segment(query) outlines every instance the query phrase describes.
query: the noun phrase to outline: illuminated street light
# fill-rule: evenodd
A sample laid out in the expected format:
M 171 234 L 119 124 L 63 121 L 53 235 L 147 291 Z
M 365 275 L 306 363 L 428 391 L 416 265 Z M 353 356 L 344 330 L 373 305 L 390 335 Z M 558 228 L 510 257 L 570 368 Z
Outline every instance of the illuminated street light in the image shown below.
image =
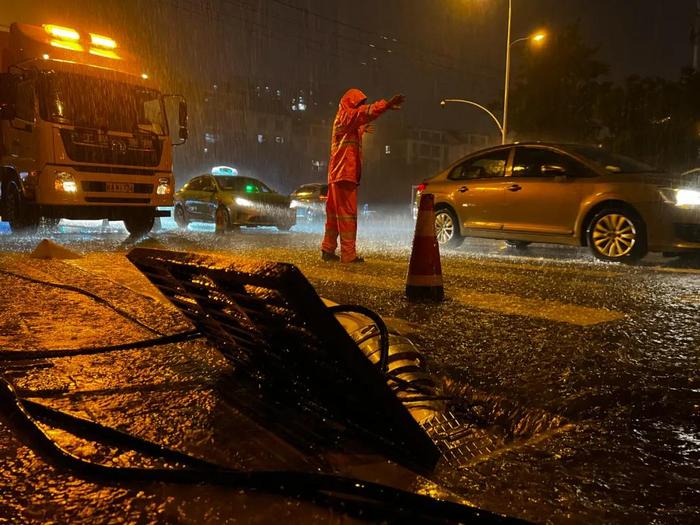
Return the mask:
M 445 107 L 446 103 L 453 102 L 468 104 L 486 112 L 489 116 L 496 124 L 501 134 L 501 143 L 505 145 L 507 134 L 507 123 L 508 101 L 510 77 L 510 51 L 508 51 L 506 59 L 506 75 L 504 95 L 504 101 L 503 122 L 502 124 L 493 113 L 485 107 L 475 102 L 462 99 L 443 99 L 440 106 Z M 525 37 L 519 38 L 511 42 L 510 39 L 510 21 L 509 19 L 508 50 L 514 45 L 521 42 L 529 41 L 535 44 L 540 44 L 546 39 L 547 35 L 545 32 L 541 31 Z
M 460 99 L 445 99 L 441 101 L 441 106 L 445 106 L 447 102 L 459 102 L 469 104 L 485 111 L 496 123 L 501 133 L 501 143 L 505 145 L 508 131 L 508 105 L 509 99 L 511 47 L 518 43 L 528 41 L 538 45 L 542 44 L 547 39 L 547 33 L 543 31 L 539 31 L 528 36 L 511 41 L 512 12 L 512 0 L 508 0 L 508 19 L 507 30 L 506 53 L 505 77 L 503 110 L 503 117 L 502 124 L 493 114 L 493 113 L 481 105 L 471 101 Z

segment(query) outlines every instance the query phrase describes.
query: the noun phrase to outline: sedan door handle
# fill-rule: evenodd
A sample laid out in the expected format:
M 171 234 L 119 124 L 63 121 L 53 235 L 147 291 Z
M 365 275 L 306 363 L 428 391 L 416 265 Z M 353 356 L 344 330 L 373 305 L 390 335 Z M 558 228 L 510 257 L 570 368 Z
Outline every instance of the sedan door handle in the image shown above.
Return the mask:
M 515 192 L 519 191 L 523 188 L 521 186 L 517 184 L 514 184 L 507 188 L 509 190 L 507 191 Z
M 463 186 L 459 188 L 458 191 L 463 193 L 467 191 L 468 191 L 468 187 L 464 186 Z

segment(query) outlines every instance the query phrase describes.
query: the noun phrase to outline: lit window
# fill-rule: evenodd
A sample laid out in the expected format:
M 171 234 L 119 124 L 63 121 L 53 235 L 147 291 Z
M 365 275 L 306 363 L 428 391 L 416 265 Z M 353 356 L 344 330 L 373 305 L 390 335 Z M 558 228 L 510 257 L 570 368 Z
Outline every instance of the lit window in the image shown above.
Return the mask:
M 386 155 L 390 155 L 391 153 L 391 146 L 389 145 L 385 145 L 385 153 Z

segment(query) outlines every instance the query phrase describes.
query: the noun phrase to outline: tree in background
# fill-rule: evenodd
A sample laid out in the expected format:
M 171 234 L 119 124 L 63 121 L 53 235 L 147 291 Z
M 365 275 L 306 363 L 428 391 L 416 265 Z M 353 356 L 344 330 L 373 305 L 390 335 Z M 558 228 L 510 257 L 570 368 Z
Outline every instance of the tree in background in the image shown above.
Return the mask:
M 599 95 L 598 106 L 595 110 L 605 127 L 600 139 L 603 144 L 614 151 L 623 152 L 659 166 L 674 169 L 683 169 L 698 164 L 698 123 L 700 119 L 700 106 L 698 95 L 700 88 L 700 75 L 689 70 L 683 72 L 678 82 L 659 78 L 641 78 L 637 76 L 628 77 L 621 86 L 606 85 Z
M 510 112 L 511 128 L 518 140 L 545 140 L 585 142 L 595 140 L 602 126 L 590 109 L 595 106 L 600 89 L 601 78 L 608 73 L 608 66 L 595 58 L 596 49 L 586 46 L 581 36 L 579 26 L 575 24 L 566 28 L 563 32 L 551 36 L 551 41 L 541 48 L 534 49 L 526 54 L 518 76 L 510 94 Z
M 526 55 L 511 93 L 511 130 L 517 140 L 571 141 L 601 144 L 614 151 L 636 157 L 663 168 L 678 170 L 700 165 L 700 74 L 691 70 L 683 71 L 678 81 L 654 77 L 629 76 L 623 83 L 615 84 L 605 79 L 609 67 L 596 58 L 596 50 L 583 42 L 578 26 L 572 25 L 542 48 L 534 50 Z

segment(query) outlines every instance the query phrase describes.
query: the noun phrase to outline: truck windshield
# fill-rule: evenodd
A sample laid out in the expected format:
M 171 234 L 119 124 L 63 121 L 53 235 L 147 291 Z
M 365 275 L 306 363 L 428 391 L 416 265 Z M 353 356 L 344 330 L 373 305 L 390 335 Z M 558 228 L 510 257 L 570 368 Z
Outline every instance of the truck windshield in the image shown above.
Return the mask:
M 58 123 L 113 131 L 128 132 L 143 131 L 163 135 L 167 134 L 166 121 L 161 97 L 157 91 L 131 84 L 70 73 L 48 72 L 42 78 L 42 115 L 45 120 Z

